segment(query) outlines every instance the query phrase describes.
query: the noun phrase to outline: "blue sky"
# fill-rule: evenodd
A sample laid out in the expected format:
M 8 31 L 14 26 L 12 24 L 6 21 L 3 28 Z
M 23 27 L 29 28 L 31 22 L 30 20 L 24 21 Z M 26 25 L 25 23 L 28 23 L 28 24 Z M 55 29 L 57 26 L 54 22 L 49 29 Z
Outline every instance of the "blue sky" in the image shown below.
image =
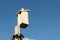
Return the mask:
M 21 29 L 21 33 L 27 38 L 29 38 L 39 40 L 60 40 L 60 0 L 0 0 L 0 40 L 10 40 L 14 32 L 14 28 L 17 23 L 17 19 L 16 15 L 19 9 L 20 11 L 21 8 L 30 9 L 29 15 L 29 19 L 31 19 L 29 26 L 25 29 Z

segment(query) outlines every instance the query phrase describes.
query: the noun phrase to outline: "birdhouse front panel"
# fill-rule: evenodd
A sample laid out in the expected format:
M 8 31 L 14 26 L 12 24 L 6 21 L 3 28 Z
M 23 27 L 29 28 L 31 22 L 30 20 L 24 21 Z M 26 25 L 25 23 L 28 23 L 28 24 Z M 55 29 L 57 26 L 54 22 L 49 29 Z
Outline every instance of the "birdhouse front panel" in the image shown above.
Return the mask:
M 24 11 L 22 12 L 21 13 L 22 18 L 22 22 L 21 26 L 24 27 L 28 26 L 29 25 L 28 16 L 28 12 Z

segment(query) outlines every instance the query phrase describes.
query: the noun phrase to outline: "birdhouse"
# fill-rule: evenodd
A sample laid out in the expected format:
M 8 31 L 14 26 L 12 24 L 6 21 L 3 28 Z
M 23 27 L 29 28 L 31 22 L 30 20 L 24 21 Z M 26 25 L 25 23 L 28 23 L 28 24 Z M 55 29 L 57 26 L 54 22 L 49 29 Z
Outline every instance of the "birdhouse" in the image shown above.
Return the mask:
M 23 8 L 19 11 L 18 16 L 18 24 L 19 24 L 21 28 L 25 28 L 29 25 L 28 14 L 29 10 L 24 10 Z

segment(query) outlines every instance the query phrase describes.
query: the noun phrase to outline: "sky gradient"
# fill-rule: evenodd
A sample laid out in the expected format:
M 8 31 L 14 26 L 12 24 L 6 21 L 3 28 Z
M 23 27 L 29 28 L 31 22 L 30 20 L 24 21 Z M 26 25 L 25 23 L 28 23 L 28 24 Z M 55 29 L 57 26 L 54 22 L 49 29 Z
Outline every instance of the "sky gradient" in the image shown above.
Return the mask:
M 14 28 L 17 23 L 17 19 L 16 15 L 17 13 L 21 8 L 30 9 L 29 15 L 29 19 L 31 20 L 29 25 L 26 29 L 22 29 L 21 27 L 21 33 L 27 38 L 29 38 L 39 40 L 60 40 L 60 0 L 0 0 L 0 40 L 10 40 L 12 36 L 14 33 Z

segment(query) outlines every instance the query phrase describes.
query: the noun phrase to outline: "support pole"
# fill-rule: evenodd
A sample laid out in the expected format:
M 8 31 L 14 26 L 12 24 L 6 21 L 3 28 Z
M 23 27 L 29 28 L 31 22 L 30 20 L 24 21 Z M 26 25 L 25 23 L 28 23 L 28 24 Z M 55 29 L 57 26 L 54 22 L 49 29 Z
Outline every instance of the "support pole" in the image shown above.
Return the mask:
M 21 28 L 25 28 L 29 25 L 28 14 L 28 12 L 31 10 L 26 10 L 23 8 L 20 10 L 19 11 L 17 15 L 17 25 L 15 27 L 14 36 L 13 34 L 12 40 L 23 40 L 21 39 L 25 37 L 21 34 L 20 29 Z

